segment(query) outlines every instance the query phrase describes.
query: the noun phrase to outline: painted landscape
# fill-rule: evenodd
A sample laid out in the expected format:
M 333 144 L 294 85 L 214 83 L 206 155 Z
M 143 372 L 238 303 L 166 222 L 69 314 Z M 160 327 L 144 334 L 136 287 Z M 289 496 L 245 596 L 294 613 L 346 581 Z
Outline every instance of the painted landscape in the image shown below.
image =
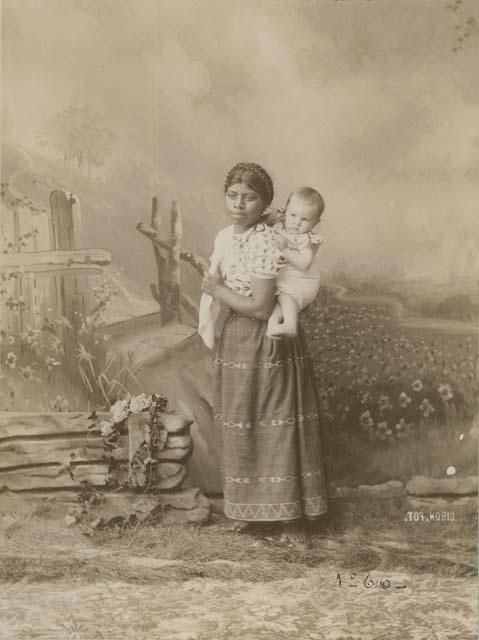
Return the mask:
M 412 640 L 473 639 L 475 632 L 474 582 L 477 578 L 477 518 L 479 301 L 478 134 L 479 96 L 474 74 L 479 32 L 478 6 L 471 0 L 455 0 L 444 7 L 410 0 L 395 4 L 371 0 L 295 0 L 291 3 L 205 2 L 5 0 L 2 5 L 2 108 L 0 262 L 0 580 L 5 589 L 0 636 L 8 638 L 162 638 L 173 640 L 305 638 L 319 640 Z M 313 184 L 324 194 L 322 285 L 317 299 L 300 315 L 313 363 L 325 448 L 330 497 L 329 513 L 307 537 L 285 538 L 269 527 L 247 536 L 230 531 L 222 507 L 218 444 L 211 429 L 212 393 L 206 354 L 197 334 L 201 273 L 217 231 L 228 223 L 223 208 L 224 173 L 238 160 L 259 161 L 271 170 L 275 183 L 275 206 L 283 206 L 292 187 Z M 155 394 L 183 420 L 166 451 L 162 516 L 152 516 L 144 459 L 135 459 L 133 421 L 114 433 L 101 422 L 115 404 Z M 187 405 L 183 381 L 197 388 L 197 400 Z M 172 514 L 189 510 L 196 519 L 176 524 Z

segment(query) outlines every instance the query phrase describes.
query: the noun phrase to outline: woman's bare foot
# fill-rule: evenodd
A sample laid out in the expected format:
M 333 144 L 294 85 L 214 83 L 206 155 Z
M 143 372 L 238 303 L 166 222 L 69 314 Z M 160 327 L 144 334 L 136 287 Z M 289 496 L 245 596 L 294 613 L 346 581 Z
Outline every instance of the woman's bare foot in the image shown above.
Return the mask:
M 230 524 L 227 529 L 229 531 L 241 533 L 251 527 L 252 523 L 247 521 L 241 521 L 233 520 Z
M 280 542 L 291 545 L 303 545 L 308 543 L 310 536 L 309 528 L 305 526 L 303 522 L 295 520 L 296 521 L 286 521 L 281 523 L 281 529 Z

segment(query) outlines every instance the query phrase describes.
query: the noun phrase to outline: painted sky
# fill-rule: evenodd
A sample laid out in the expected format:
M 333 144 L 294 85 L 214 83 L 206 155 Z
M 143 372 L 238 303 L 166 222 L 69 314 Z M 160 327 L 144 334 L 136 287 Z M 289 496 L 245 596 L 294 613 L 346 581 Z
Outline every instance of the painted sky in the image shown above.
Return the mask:
M 163 197 L 187 195 L 188 206 L 217 221 L 225 172 L 238 160 L 258 161 L 270 170 L 275 179 L 278 205 L 283 203 L 289 190 L 304 183 L 319 188 L 327 203 L 323 226 L 326 263 L 369 264 L 378 269 L 407 261 L 412 273 L 434 273 L 447 252 L 457 252 L 478 236 L 479 166 L 479 2 L 463 0 L 453 12 L 442 0 L 6 0 L 2 1 L 2 104 L 13 115 L 15 140 L 27 147 L 34 145 L 34 134 L 47 114 L 68 104 L 89 103 L 104 114 L 118 137 L 116 155 L 137 158 L 153 165 L 162 185 Z M 470 34 L 459 51 L 452 52 L 468 18 Z

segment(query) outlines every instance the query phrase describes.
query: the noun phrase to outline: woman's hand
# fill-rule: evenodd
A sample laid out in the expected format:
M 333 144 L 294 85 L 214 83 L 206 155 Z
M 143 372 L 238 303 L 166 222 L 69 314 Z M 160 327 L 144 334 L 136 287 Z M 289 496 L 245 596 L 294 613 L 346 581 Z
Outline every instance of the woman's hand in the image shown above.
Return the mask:
M 219 287 L 223 285 L 223 279 L 221 274 L 218 269 L 217 272 L 213 274 L 207 272 L 204 274 L 201 287 L 202 291 L 214 297 Z
M 288 241 L 286 237 L 282 234 L 278 232 L 274 234 L 274 241 L 279 250 L 282 251 L 287 248 L 288 244 Z

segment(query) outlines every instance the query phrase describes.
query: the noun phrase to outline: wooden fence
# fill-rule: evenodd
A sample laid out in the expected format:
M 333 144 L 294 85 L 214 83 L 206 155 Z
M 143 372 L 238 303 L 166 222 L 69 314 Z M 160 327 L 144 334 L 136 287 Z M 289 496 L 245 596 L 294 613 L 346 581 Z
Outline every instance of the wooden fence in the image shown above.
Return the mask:
M 140 223 L 136 227 L 138 231 L 151 240 L 157 267 L 158 283 L 150 285 L 150 289 L 155 300 L 159 303 L 161 311 L 161 325 L 173 321 L 182 322 L 182 315 L 183 307 L 195 317 L 197 311 L 196 306 L 193 302 L 181 289 L 180 261 L 183 261 L 188 264 L 202 277 L 204 272 L 208 267 L 207 263 L 200 257 L 190 252 L 181 249 L 182 233 L 182 221 L 180 207 L 174 200 L 171 206 L 169 237 L 167 241 L 161 239 L 160 234 L 161 219 L 158 206 L 158 199 L 155 195 L 152 200 L 152 204 L 150 224 Z
M 57 189 L 50 193 L 50 212 L 40 210 L 26 199 L 7 194 L 2 206 L 2 221 L 3 252 L 1 256 L 2 298 L 2 327 L 14 334 L 20 334 L 30 328 L 37 329 L 43 325 L 45 320 L 63 316 L 72 323 L 76 312 L 83 314 L 90 312 L 93 304 L 88 283 L 88 276 L 101 273 L 101 267 L 111 263 L 111 253 L 100 249 L 81 249 L 81 217 L 77 197 Z

